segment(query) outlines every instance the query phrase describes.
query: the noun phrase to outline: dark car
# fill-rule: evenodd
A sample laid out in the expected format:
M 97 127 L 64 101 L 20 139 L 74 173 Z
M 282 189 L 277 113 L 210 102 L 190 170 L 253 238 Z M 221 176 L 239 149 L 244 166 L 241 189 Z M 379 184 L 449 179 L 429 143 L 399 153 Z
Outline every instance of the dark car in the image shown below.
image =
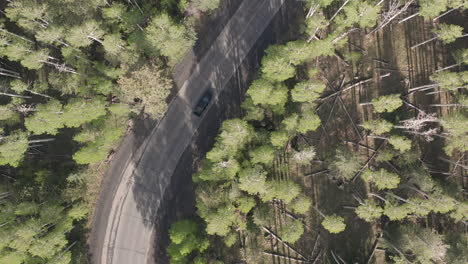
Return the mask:
M 195 107 L 193 112 L 196 116 L 200 117 L 206 109 L 211 101 L 212 97 L 212 94 L 210 90 L 207 90 L 200 99 Z

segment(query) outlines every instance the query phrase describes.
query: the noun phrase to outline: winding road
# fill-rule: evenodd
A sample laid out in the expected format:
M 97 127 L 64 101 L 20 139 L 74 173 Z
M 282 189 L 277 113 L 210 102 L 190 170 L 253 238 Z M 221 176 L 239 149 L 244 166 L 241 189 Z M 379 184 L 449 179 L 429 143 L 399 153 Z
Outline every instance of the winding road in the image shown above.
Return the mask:
M 237 69 L 286 0 L 244 0 L 215 40 L 196 65 L 191 74 L 185 81 L 172 101 L 165 116 L 140 145 L 125 161 L 111 166 L 111 171 L 120 175 L 112 175 L 112 179 L 120 181 L 114 187 L 102 192 L 92 227 L 90 249 L 92 253 L 92 262 L 96 264 L 141 264 L 154 263 L 153 247 L 156 213 L 160 207 L 162 198 L 171 181 L 171 178 L 182 155 L 191 142 L 193 137 L 204 118 L 199 118 L 192 114 L 192 110 L 206 89 L 212 88 L 214 92 L 213 102 L 215 101 Z

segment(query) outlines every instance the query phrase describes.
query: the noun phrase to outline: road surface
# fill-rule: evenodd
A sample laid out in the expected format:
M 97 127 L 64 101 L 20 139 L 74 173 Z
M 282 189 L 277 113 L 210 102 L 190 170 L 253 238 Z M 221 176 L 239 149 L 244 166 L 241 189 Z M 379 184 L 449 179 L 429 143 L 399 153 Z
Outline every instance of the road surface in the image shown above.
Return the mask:
M 108 200 L 108 208 L 99 213 L 93 225 L 91 250 L 93 255 L 92 261 L 97 264 L 140 264 L 154 263 L 153 254 L 153 239 L 156 215 L 164 195 L 178 162 L 185 150 L 189 146 L 194 135 L 203 119 L 193 115 L 192 110 L 206 89 L 214 88 L 214 101 L 224 88 L 239 66 L 273 18 L 283 4 L 285 0 L 244 0 L 209 49 L 195 66 L 190 76 L 184 83 L 170 104 L 166 115 L 144 140 L 139 148 L 135 150 L 133 157 L 122 164 L 115 165 L 120 169 L 120 182 L 115 189 L 103 198 Z

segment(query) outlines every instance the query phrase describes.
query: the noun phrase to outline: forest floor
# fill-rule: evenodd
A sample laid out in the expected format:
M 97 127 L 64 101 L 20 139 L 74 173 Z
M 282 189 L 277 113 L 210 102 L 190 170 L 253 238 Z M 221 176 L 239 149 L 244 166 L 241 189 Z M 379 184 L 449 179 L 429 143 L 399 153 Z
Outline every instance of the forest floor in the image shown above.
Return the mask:
M 466 40 L 459 40 L 453 44 L 444 46 L 441 42 L 434 41 L 412 50 L 411 46 L 433 37 L 431 31 L 438 22 L 457 24 L 467 28 L 468 21 L 458 12 L 448 15 L 441 21 L 428 21 L 418 16 L 403 23 L 397 22 L 415 11 L 410 10 L 378 32 L 371 34 L 363 30 L 352 33 L 346 46 L 338 51 L 339 56 L 322 58 L 310 64 L 310 69 L 319 69 L 318 77 L 328 84 L 325 96 L 355 84 L 353 88 L 321 101 L 317 111 L 322 121 L 322 125 L 317 131 L 299 139 L 297 145 L 315 145 L 317 153 L 316 160 L 309 166 L 288 165 L 287 152 L 276 159 L 277 167 L 283 168 L 276 174 L 280 179 L 291 178 L 303 185 L 307 193 L 313 200 L 313 205 L 326 214 L 337 212 L 345 216 L 347 226 L 345 231 L 337 235 L 331 235 L 320 226 L 321 218 L 313 209 L 303 220 L 306 234 L 293 247 L 261 232 L 254 242 L 263 245 L 263 255 L 257 263 L 307 263 L 325 263 L 325 254 L 331 259 L 345 263 L 385 263 L 385 254 L 379 247 L 378 238 L 381 234 L 382 227 L 370 224 L 357 217 L 353 210 L 348 208 L 358 206 L 352 194 L 364 197 L 372 188 L 358 177 L 352 190 L 339 179 L 331 177 L 327 172 L 325 161 L 329 159 L 336 147 L 346 147 L 359 155 L 361 163 L 372 167 L 375 150 L 383 146 L 384 141 L 368 138 L 364 129 L 358 125 L 368 120 L 376 118 L 371 106 L 361 104 L 379 96 L 394 93 L 407 94 L 409 88 L 431 83 L 428 77 L 437 70 L 453 63 L 451 51 L 467 46 Z M 441 116 L 451 109 L 430 106 L 430 104 L 442 104 L 451 102 L 446 93 L 424 94 L 427 92 L 418 92 L 407 95 L 407 102 L 429 113 L 436 112 Z M 425 161 L 445 171 L 453 170 L 446 164 L 437 159 L 443 152 L 443 141 L 438 139 L 429 148 L 423 139 L 419 139 Z M 272 231 L 276 233 L 289 218 L 295 218 L 284 205 L 275 203 L 276 223 Z M 363 57 L 357 62 L 348 62 L 338 57 L 357 51 Z M 407 105 L 404 110 L 411 116 L 417 115 L 417 110 Z M 466 187 L 466 178 L 462 169 L 458 168 L 462 185 Z M 437 226 L 428 217 L 427 225 Z M 241 243 L 242 250 L 250 246 Z M 456 161 L 462 157 L 453 157 Z

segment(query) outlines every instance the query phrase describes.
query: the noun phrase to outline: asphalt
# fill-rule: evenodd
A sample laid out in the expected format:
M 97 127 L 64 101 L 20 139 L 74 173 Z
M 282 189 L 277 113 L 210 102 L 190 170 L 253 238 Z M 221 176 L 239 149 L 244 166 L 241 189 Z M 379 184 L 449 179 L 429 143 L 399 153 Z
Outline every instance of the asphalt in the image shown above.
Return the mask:
M 209 88 L 213 89 L 214 98 L 205 115 L 209 112 L 212 105 L 217 104 L 217 97 L 225 89 L 226 85 L 236 72 L 236 70 L 245 58 L 286 0 L 244 0 L 205 53 L 190 70 L 190 75 L 182 85 L 170 103 L 167 114 L 148 135 L 126 139 L 125 144 L 135 143 L 131 154 L 126 153 L 117 158 L 119 164 L 112 164 L 112 172 L 118 174 L 112 177 L 112 182 L 103 182 L 111 186 L 102 194 L 92 227 L 90 249 L 92 253 L 92 262 L 106 264 L 139 264 L 154 263 L 153 245 L 157 213 L 175 170 L 183 154 L 191 142 L 205 116 L 198 118 L 192 114 L 192 110 L 204 92 Z

